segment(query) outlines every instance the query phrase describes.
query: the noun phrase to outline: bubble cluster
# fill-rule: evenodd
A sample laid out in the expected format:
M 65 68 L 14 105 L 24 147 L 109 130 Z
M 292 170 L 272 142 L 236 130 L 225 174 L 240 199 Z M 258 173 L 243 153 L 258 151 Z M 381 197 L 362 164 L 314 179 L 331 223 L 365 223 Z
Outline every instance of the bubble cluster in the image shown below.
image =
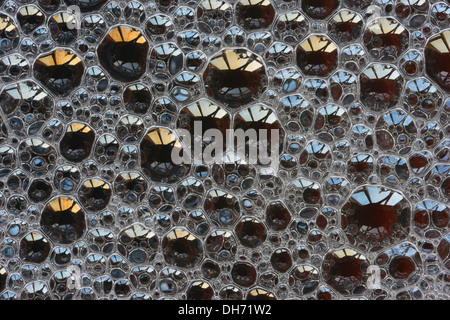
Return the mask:
M 122 1 L 88 0 L 40 1 L 0 0 L 0 300 L 30 299 L 233 300 L 319 299 L 449 299 L 450 241 L 450 125 L 450 5 L 442 1 L 418 0 L 262 0 Z M 240 155 L 226 153 L 226 135 L 228 130 L 256 130 L 256 137 L 245 139 Z M 277 147 L 276 163 L 245 161 L 254 146 Z M 200 161 L 195 157 L 223 137 L 223 150 L 213 150 L 214 162 Z M 190 147 L 191 162 L 174 161 L 186 147 Z M 261 128 L 270 131 L 264 139 Z M 374 269 L 379 281 L 373 284 Z

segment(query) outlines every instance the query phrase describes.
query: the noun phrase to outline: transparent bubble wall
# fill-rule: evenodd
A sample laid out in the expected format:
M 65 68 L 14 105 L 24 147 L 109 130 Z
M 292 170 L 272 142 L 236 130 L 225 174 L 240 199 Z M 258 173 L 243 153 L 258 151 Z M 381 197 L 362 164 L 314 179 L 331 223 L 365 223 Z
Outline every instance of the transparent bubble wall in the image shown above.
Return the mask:
M 450 236 L 449 232 L 450 164 L 450 1 L 422 0 L 158 0 L 154 1 L 56 0 L 0 0 L 0 299 L 349 299 L 448 299 L 450 294 Z M 280 135 L 267 142 L 281 144 L 276 167 L 241 162 L 175 164 L 169 155 L 182 145 L 177 129 L 193 131 L 194 121 L 202 121 L 203 129 L 277 129 Z

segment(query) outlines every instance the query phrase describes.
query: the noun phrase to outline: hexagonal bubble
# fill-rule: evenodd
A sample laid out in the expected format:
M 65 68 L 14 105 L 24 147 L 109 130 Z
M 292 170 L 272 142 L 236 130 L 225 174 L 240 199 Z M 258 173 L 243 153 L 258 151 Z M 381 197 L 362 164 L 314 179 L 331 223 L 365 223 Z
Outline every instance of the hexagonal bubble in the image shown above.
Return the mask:
M 78 35 L 78 30 L 75 28 L 71 28 L 72 24 L 75 24 L 76 18 L 74 14 L 66 12 L 60 12 L 51 16 L 48 22 L 48 26 L 52 37 L 58 44 L 63 45 L 68 45 L 75 41 Z
M 419 252 L 413 244 L 407 242 L 389 249 L 379 254 L 375 259 L 376 264 L 381 267 L 381 271 L 384 276 L 382 280 L 392 284 L 389 285 L 394 289 L 402 283 L 409 285 L 413 284 L 418 281 L 423 269 L 423 262 Z
M 194 178 L 187 178 L 178 185 L 177 190 L 177 196 L 183 206 L 187 209 L 193 209 L 200 205 L 202 201 L 203 194 L 205 190 L 203 183 L 199 180 Z
M 74 242 L 82 237 L 86 229 L 86 225 L 85 214 L 83 210 L 73 198 L 64 196 L 58 196 L 47 203 L 41 215 L 40 224 L 41 228 L 54 242 L 64 244 L 69 244 Z
M 397 17 L 405 21 L 409 21 L 408 25 L 413 28 L 417 28 L 422 26 L 426 22 L 428 11 L 431 3 L 427 0 L 412 0 L 414 1 L 400 0 L 396 5 L 395 10 Z
M 274 25 L 274 34 L 276 38 L 282 41 L 289 43 L 297 43 L 303 36 L 303 35 L 308 33 L 310 27 L 310 23 L 300 11 L 291 11 L 279 15 Z
M 185 6 L 181 6 L 176 10 L 173 16 L 173 22 L 180 30 L 185 29 L 189 29 L 193 27 L 193 24 L 195 20 L 195 13 L 194 9 Z
M 267 92 L 267 97 L 271 99 L 276 99 L 278 94 L 286 94 L 298 91 L 301 85 L 303 78 L 297 69 L 290 67 L 283 69 L 279 70 L 273 77 L 272 84 L 273 89 L 274 87 L 275 92 L 271 91 Z
M 256 141 L 250 142 L 245 141 L 245 156 L 249 155 L 251 146 L 257 147 L 259 152 L 258 163 L 261 164 L 262 156 L 261 152 L 265 147 L 269 158 L 272 154 L 272 149 L 276 150 L 280 153 L 283 149 L 285 132 L 282 125 L 279 121 L 275 112 L 270 108 L 263 104 L 256 104 L 252 106 L 241 110 L 235 115 L 233 127 L 236 135 L 247 132 L 247 130 L 254 130 L 256 133 Z M 242 152 L 241 148 L 238 141 L 238 152 Z M 278 135 L 278 141 L 276 139 Z
M 20 243 L 20 249 L 19 253 L 21 258 L 22 259 L 27 262 L 37 263 L 41 263 L 45 261 L 49 254 L 51 249 L 51 244 L 46 237 L 39 232 L 31 232 L 23 237 Z
M 171 78 L 178 73 L 182 69 L 184 62 L 184 56 L 183 52 L 179 49 L 177 45 L 169 42 L 157 45 L 151 49 L 149 66 L 150 70 L 155 77 L 159 79 L 166 80 Z
M 46 121 L 53 115 L 54 109 L 54 100 L 41 86 L 30 80 L 26 80 L 17 83 L 5 86 L 0 95 L 0 99 L 1 107 L 5 115 L 8 116 L 8 122 L 9 128 L 19 136 L 31 135 L 35 134 Z
M 449 197 L 450 193 L 450 177 L 447 175 L 450 171 L 450 165 L 444 164 L 435 164 L 431 169 L 425 176 L 425 180 L 427 183 L 427 191 L 430 197 L 436 199 L 440 199 L 447 201 Z
M 66 131 L 60 143 L 60 150 L 63 157 L 70 161 L 75 162 L 80 162 L 88 157 L 89 157 L 93 144 L 95 140 L 95 131 L 88 125 L 80 122 L 76 122 L 67 126 Z
M 81 174 L 79 169 L 74 166 L 69 165 L 65 166 L 58 167 L 55 171 L 54 176 L 54 184 L 57 190 L 62 193 L 69 193 L 77 189 L 79 183 L 81 179 Z
M 246 31 L 262 29 L 270 27 L 275 17 L 275 10 L 270 0 L 261 1 L 242 0 L 237 3 L 235 8 L 236 20 L 237 24 L 243 27 Z
M 20 27 L 25 34 L 29 34 L 31 33 L 45 22 L 45 16 L 43 12 L 36 6 L 32 5 L 27 5 L 20 8 L 17 13 L 17 19 L 19 23 Z
M 411 208 L 409 203 L 401 193 L 395 190 L 379 186 L 361 186 L 354 190 L 351 196 L 343 207 L 341 223 L 342 229 L 345 231 L 350 242 L 365 250 L 369 248 L 381 246 L 385 244 L 398 242 L 406 238 L 410 231 L 411 212 Z
M 417 136 L 417 128 L 413 119 L 401 109 L 395 109 L 379 116 L 376 126 L 376 142 L 381 150 L 395 152 L 401 155 L 406 154 L 411 150 L 411 145 Z
M 323 277 L 327 284 L 339 292 L 344 295 L 361 294 L 366 290 L 365 286 L 369 275 L 368 274 L 367 269 L 370 263 L 366 256 L 350 248 L 342 248 L 328 253 L 325 255 L 322 266 Z
M 116 126 L 116 134 L 118 138 L 124 142 L 134 142 L 140 140 L 144 133 L 145 127 L 143 121 L 140 117 L 132 115 L 126 115 L 121 118 Z
M 267 230 L 264 224 L 257 219 L 250 217 L 244 217 L 236 224 L 235 231 L 238 239 L 243 246 L 250 248 L 255 248 L 260 246 L 266 241 L 267 235 Z
M 15 24 L 14 19 L 6 15 L 7 14 L 0 13 L 0 18 L 2 21 L 0 28 L 0 37 L 1 41 L 0 52 L 0 56 L 5 54 L 17 47 L 20 39 L 20 34 L 19 30 Z
M 90 248 L 93 251 L 105 254 L 111 254 L 114 249 L 115 235 L 110 230 L 102 228 L 97 228 L 90 230 L 87 234 L 87 240 L 91 243 Z
M 382 182 L 392 186 L 398 185 L 400 183 L 405 182 L 409 179 L 410 175 L 410 171 L 408 167 L 407 163 L 404 158 L 396 156 L 390 155 L 386 155 L 378 158 L 377 163 L 377 172 Z
M 83 182 L 78 192 L 78 197 L 81 203 L 88 211 L 92 211 L 96 212 L 105 209 L 108 205 L 112 195 L 112 192 L 110 184 L 102 179 L 92 178 L 94 179 L 88 179 Z
M 409 34 L 408 30 L 393 18 L 379 18 L 370 22 L 366 27 L 364 34 L 364 43 L 370 55 L 377 60 L 386 61 L 394 61 L 408 48 L 409 42 Z
M 347 163 L 347 174 L 350 180 L 356 184 L 360 184 L 365 183 L 373 172 L 374 168 L 374 158 L 369 154 L 359 154 L 350 158 L 350 159 Z
M 364 125 L 360 124 L 358 124 L 353 127 L 351 131 L 351 135 L 349 136 L 351 145 L 359 151 L 362 152 L 367 152 L 372 150 L 373 149 L 374 143 L 375 138 L 372 130 L 368 127 Z
M 450 208 L 444 204 L 430 199 L 426 199 L 416 204 L 413 213 L 413 222 L 415 227 L 416 232 L 420 233 L 427 230 L 435 228 L 442 230 L 446 230 L 449 224 L 450 218 Z
M 201 240 L 199 239 L 183 227 L 178 227 L 168 232 L 164 237 L 162 241 L 162 250 L 164 255 L 165 261 L 171 265 L 186 268 L 191 268 L 198 265 L 204 257 L 204 246 Z
M 420 152 L 416 152 L 409 155 L 409 157 L 408 161 L 411 168 L 411 170 L 415 175 L 420 176 L 424 174 L 430 167 L 432 162 L 432 156 L 430 152 L 428 151 L 422 151 Z
M 38 138 L 29 138 L 20 143 L 18 150 L 18 154 L 22 167 L 25 171 L 29 172 L 36 176 L 40 176 L 53 169 L 55 165 L 57 157 L 56 151 L 53 147 L 46 143 L 42 140 Z
M 197 10 L 198 28 L 205 33 L 209 33 L 220 34 L 227 28 L 231 25 L 231 21 L 232 13 L 233 9 L 231 4 L 225 1 L 217 0 L 211 0 L 207 1 L 203 1 L 198 5 Z
M 293 59 L 293 47 L 287 44 L 280 42 L 274 42 L 269 48 L 266 52 L 265 57 L 267 66 L 273 66 L 277 68 L 286 67 L 292 63 Z
M 399 62 L 400 70 L 407 76 L 418 76 L 423 72 L 424 68 L 424 60 L 423 56 L 421 52 L 417 50 L 408 50 L 403 56 L 400 60 Z
M 233 194 L 225 192 L 219 189 L 212 189 L 207 193 L 204 205 L 205 212 L 208 214 L 210 220 L 214 223 L 219 226 L 226 226 L 233 225 L 236 221 L 240 214 L 240 208 L 238 198 L 233 195 Z
M 263 31 L 259 31 L 261 32 L 255 32 L 250 34 L 247 39 L 247 45 L 250 49 L 255 51 L 256 52 L 261 53 L 268 49 L 270 45 L 273 41 L 273 37 L 271 33 Z
M 107 26 L 106 22 L 102 16 L 98 14 L 91 14 L 86 16 L 85 16 L 81 22 L 81 27 L 80 31 L 84 36 L 87 42 L 92 43 L 97 43 L 103 36 L 107 30 Z
M 141 167 L 144 174 L 154 181 L 171 183 L 179 180 L 186 175 L 190 168 L 190 164 L 175 164 L 172 154 L 179 154 L 183 148 L 179 139 L 172 130 L 162 127 L 156 127 L 149 130 L 140 143 Z
M 442 95 L 432 83 L 428 79 L 421 77 L 409 81 L 406 85 L 405 94 L 404 92 L 406 98 L 403 105 L 405 109 L 414 115 L 414 116 L 426 118 L 433 118 L 441 107 L 442 105 L 443 99 Z
M 301 295 L 309 293 L 315 289 L 319 284 L 319 271 L 316 267 L 308 265 L 298 265 L 290 272 L 289 279 L 289 285 L 296 294 Z
M 182 271 L 176 268 L 166 267 L 159 272 L 159 280 L 158 285 L 159 289 L 163 294 L 168 295 L 174 295 L 184 291 L 186 288 L 188 280 L 186 274 Z
M 310 141 L 300 155 L 299 162 L 303 174 L 307 177 L 316 179 L 320 179 L 324 174 L 330 168 L 332 161 L 332 154 L 329 146 L 321 142 L 317 141 Z
M 331 176 L 325 181 L 324 188 L 324 194 L 326 197 L 326 201 L 331 205 L 336 205 L 342 203 L 347 196 L 350 192 L 350 183 L 346 178 L 337 176 Z
M 25 78 L 29 76 L 30 70 L 30 65 L 28 61 L 22 56 L 18 54 L 11 54 L 0 59 L 0 76 L 3 82 L 7 83 L 8 82 L 14 82 Z
M 322 200 L 321 189 L 319 184 L 315 182 L 305 178 L 300 178 L 295 180 L 287 186 L 286 191 L 286 198 L 285 202 L 290 210 L 293 212 L 299 212 L 302 207 L 306 206 L 317 206 L 322 204 Z
M 138 29 L 128 26 L 117 26 L 110 30 L 97 49 L 98 56 L 103 68 L 114 78 L 121 81 L 130 82 L 138 79 L 143 75 L 146 70 L 147 64 L 147 54 L 149 47 L 148 43 L 142 32 Z
M 140 203 L 144 198 L 145 194 L 147 190 L 147 183 L 142 175 L 138 172 L 124 172 L 116 176 L 114 183 L 114 189 L 116 194 L 126 203 Z
M 438 146 L 444 136 L 443 131 L 440 125 L 436 122 L 427 122 L 421 129 L 420 133 L 421 139 L 425 142 L 426 148 L 431 149 L 437 147 L 435 150 L 435 154 L 438 159 L 441 159 L 442 156 L 438 156 L 441 152 L 445 150 L 445 146 L 449 142 L 445 142 Z M 445 152 L 442 153 L 445 154 Z
M 392 108 L 399 102 L 404 80 L 400 73 L 398 72 L 396 67 L 392 65 L 378 63 L 374 63 L 366 67 L 360 76 L 360 98 L 362 103 L 372 110 L 376 111 L 380 111 Z
M 219 130 L 223 136 L 223 144 L 225 147 L 226 134 L 226 130 L 231 128 L 231 116 L 228 112 L 213 102 L 206 99 L 201 99 L 182 108 L 179 113 L 177 123 L 177 127 L 189 131 L 191 136 L 191 151 L 195 152 L 196 147 L 194 146 L 201 144 L 203 150 L 211 143 L 214 141 L 212 137 L 205 137 L 206 130 L 214 129 Z M 195 129 L 199 122 L 201 122 L 201 137 L 197 137 Z

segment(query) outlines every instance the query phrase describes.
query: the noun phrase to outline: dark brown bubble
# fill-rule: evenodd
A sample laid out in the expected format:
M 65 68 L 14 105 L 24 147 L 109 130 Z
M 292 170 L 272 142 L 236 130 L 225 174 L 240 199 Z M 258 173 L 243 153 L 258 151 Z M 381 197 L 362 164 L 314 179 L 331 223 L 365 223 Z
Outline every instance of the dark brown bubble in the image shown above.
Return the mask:
M 329 75 L 337 66 L 338 54 L 338 50 L 335 44 L 325 36 L 315 35 L 309 37 L 299 44 L 296 51 L 297 65 L 305 75 L 325 77 Z
M 174 229 L 165 235 L 162 242 L 162 250 L 164 255 L 165 261 L 171 265 L 187 268 L 191 268 L 198 265 L 202 260 L 204 253 L 202 242 L 195 236 L 184 228 L 179 227 L 179 228 Z
M 72 123 L 67 127 L 66 132 L 60 142 L 60 150 L 62 155 L 68 160 L 74 162 L 80 162 L 88 157 L 89 157 L 95 138 L 95 133 L 88 125 L 81 123 Z
M 52 191 L 52 187 L 49 183 L 44 180 L 40 179 L 36 179 L 31 183 L 29 188 L 28 191 L 28 196 L 32 201 L 37 202 L 43 202 L 47 200 L 51 195 Z
M 276 249 L 272 254 L 270 260 L 273 268 L 277 271 L 283 273 L 289 271 L 289 270 L 293 264 L 291 255 L 288 249 Z
M 20 243 L 20 250 L 19 252 L 20 258 L 27 262 L 40 263 L 44 262 L 47 258 L 50 252 L 51 247 L 49 242 L 41 233 L 37 232 L 31 232 L 22 239 Z
M 291 220 L 291 216 L 288 210 L 285 206 L 281 201 L 274 201 L 269 204 L 266 210 L 266 222 L 269 228 L 275 231 L 280 231 L 286 229 L 289 224 Z
M 393 65 L 375 63 L 370 65 L 364 70 L 360 76 L 360 81 L 361 91 L 360 95 L 361 101 L 367 107 L 372 110 L 377 111 L 389 109 L 395 106 L 399 100 L 404 81 L 401 75 Z
M 324 19 L 328 17 L 334 10 L 336 10 L 339 5 L 340 0 L 302 0 L 301 3 L 302 10 L 310 17 L 314 19 Z

